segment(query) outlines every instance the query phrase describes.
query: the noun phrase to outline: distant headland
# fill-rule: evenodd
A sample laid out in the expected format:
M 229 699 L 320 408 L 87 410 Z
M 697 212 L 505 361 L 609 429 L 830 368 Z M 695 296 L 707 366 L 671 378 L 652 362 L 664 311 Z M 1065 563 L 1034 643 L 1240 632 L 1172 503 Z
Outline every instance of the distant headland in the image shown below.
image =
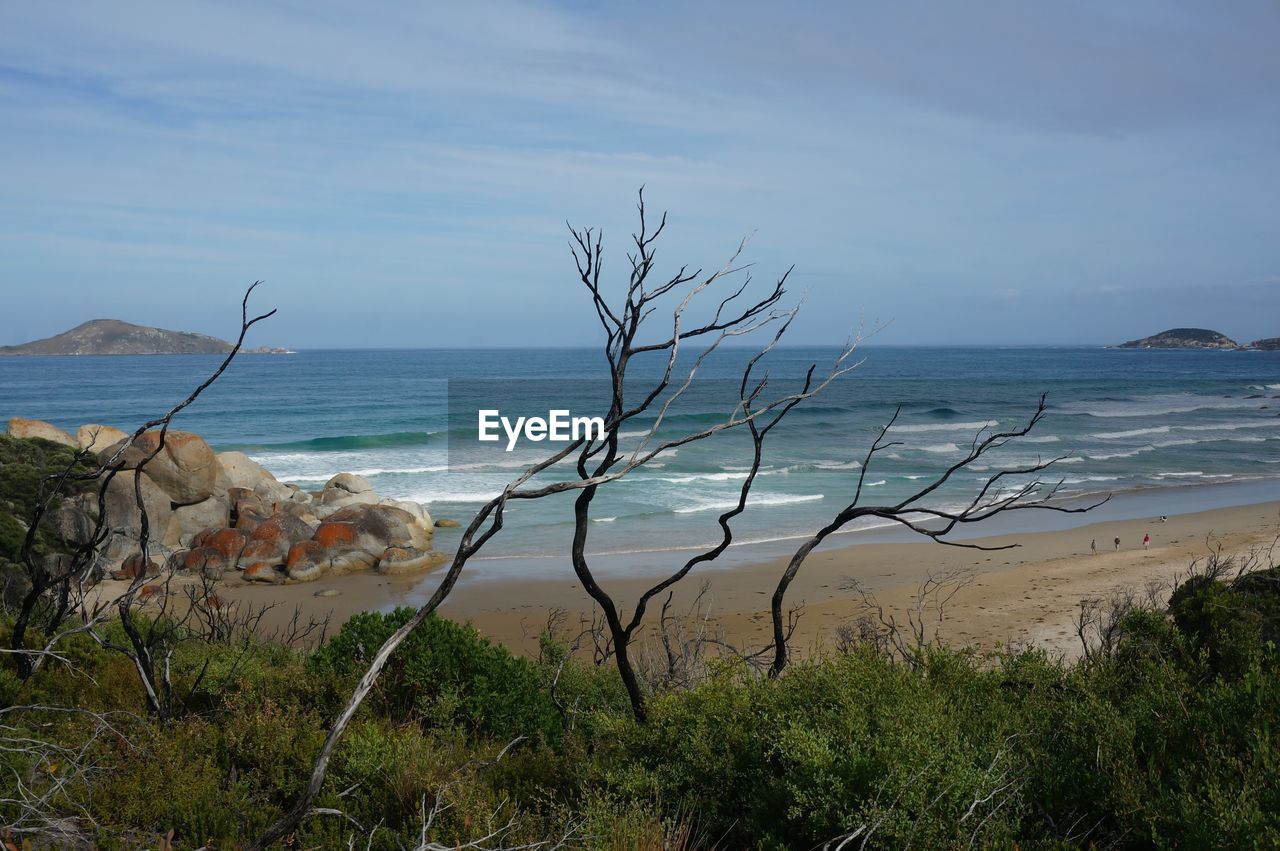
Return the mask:
M 84 323 L 59 335 L 13 346 L 0 346 L 0 355 L 155 355 L 178 354 L 225 354 L 233 348 L 232 344 L 224 340 L 203 334 L 175 331 L 137 325 L 114 319 L 96 319 Z M 260 347 L 241 349 L 243 354 L 283 354 L 288 352 L 282 348 Z
M 1221 350 L 1280 350 L 1280 337 L 1262 339 L 1246 344 L 1241 344 L 1219 332 L 1201 328 L 1174 328 L 1149 336 L 1120 344 L 1114 348 L 1206 349 Z

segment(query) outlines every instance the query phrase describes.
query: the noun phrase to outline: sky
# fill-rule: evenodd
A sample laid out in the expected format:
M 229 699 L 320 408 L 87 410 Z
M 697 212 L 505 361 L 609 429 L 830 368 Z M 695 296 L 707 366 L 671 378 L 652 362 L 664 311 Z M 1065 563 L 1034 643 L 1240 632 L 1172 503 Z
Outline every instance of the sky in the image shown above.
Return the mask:
M 805 300 L 790 343 L 839 343 L 863 322 L 882 344 L 1110 344 L 1176 326 L 1210 327 L 1242 341 L 1280 335 L 1280 3 L 1271 0 L 1222 3 L 1102 2 L 608 3 L 111 2 L 6 3 L 0 56 L 0 345 L 52 335 L 94 317 L 232 337 L 244 287 L 265 280 L 255 304 L 280 310 L 249 342 L 298 348 L 594 345 L 601 335 L 569 254 L 567 223 L 604 228 L 605 285 L 621 292 L 640 186 L 651 211 L 670 211 L 656 272 L 720 267 L 745 235 L 755 281 L 763 287 L 794 264 L 789 296 Z

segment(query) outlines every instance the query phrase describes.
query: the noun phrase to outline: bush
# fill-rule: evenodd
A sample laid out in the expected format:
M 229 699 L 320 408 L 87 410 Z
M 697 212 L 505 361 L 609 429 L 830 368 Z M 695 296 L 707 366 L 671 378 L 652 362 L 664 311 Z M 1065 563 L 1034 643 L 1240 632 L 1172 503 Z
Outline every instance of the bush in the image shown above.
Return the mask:
M 509 738 L 519 735 L 557 740 L 562 732 L 560 718 L 534 664 L 489 641 L 469 625 L 460 625 L 433 615 L 411 633 L 393 655 L 369 700 L 370 708 L 394 720 L 413 719 L 428 727 L 446 727 L 459 723 L 471 731 Z M 378 648 L 414 615 L 413 609 L 401 608 L 389 614 L 370 612 L 354 615 L 331 640 L 311 657 L 311 671 L 334 686 L 334 701 L 346 696 Z

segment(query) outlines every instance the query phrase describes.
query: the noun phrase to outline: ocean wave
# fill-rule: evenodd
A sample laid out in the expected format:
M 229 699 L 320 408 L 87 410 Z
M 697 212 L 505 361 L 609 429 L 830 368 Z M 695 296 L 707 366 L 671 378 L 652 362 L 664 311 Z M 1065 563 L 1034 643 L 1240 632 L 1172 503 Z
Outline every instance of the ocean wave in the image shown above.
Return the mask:
M 796 495 L 792 494 L 762 494 L 750 496 L 748 506 L 771 506 L 786 505 L 821 500 L 825 496 L 820 494 Z M 708 501 L 689 506 L 673 509 L 674 513 L 682 514 L 716 510 L 723 511 L 731 509 L 737 506 L 738 500 L 729 501 Z
M 592 522 L 602 523 L 613 522 L 619 519 L 615 516 L 608 517 L 604 517 L 592 518 Z
M 824 470 L 849 470 L 860 469 L 862 465 L 857 461 L 846 461 L 844 462 L 827 460 L 829 461 L 818 461 L 813 464 L 814 468 Z
M 717 473 L 696 473 L 680 476 L 652 477 L 644 481 L 656 481 L 677 484 L 686 484 L 698 481 L 720 482 L 727 481 L 741 481 L 747 478 L 749 472 L 721 472 Z
M 431 505 L 435 503 L 479 503 L 486 502 L 499 496 L 502 492 L 501 488 L 496 489 L 479 491 L 435 491 L 419 492 L 407 498 L 426 505 Z
M 878 481 L 867 483 L 865 487 L 873 487 L 882 486 L 887 484 L 887 480 L 878 480 Z
M 1017 441 L 1021 443 L 1053 443 L 1061 441 L 1059 435 L 1029 435 L 1017 438 Z
M 1112 453 L 1087 453 L 1087 456 L 1090 460 L 1101 461 L 1133 457 L 1140 454 L 1153 451 L 1157 448 L 1153 445 L 1146 445 L 1135 449 Z
M 1159 434 L 1165 434 L 1169 432 L 1170 426 L 1159 426 L 1161 427 L 1144 428 L 1115 432 L 1111 432 L 1095 433 L 1091 435 L 1094 438 L 1106 440 L 1117 439 L 1121 439 L 1146 435 Z
M 1000 423 L 996 420 L 948 423 L 924 424 L 894 425 L 891 430 L 895 432 L 908 433 L 916 433 L 959 430 L 975 432 L 981 429 L 997 427 Z
M 925 452 L 934 453 L 953 453 L 962 451 L 956 443 L 940 443 L 915 447 L 911 447 Z
M 388 475 L 405 475 L 444 472 L 451 468 L 447 465 L 431 465 L 426 466 L 399 468 L 360 468 L 340 471 L 367 478 Z M 311 475 L 307 474 L 278 476 L 293 482 L 325 482 L 339 471 L 325 475 Z
M 1140 418 L 1208 410 L 1257 409 L 1257 401 L 1233 397 L 1214 397 L 1184 393 L 1180 394 L 1161 394 L 1122 401 L 1104 402 L 1092 400 L 1084 400 L 1064 403 L 1058 410 L 1064 414 L 1088 416 L 1098 418 Z
M 420 446 L 436 443 L 446 436 L 444 431 L 415 431 L 368 435 L 351 435 L 313 438 L 304 440 L 269 444 L 249 444 L 231 445 L 226 448 L 247 452 L 277 452 L 289 450 L 311 452 L 338 452 L 342 451 Z
M 1245 429 L 1266 428 L 1280 428 L 1280 418 L 1268 421 L 1225 422 L 1196 425 L 1177 426 L 1178 430 L 1191 431 L 1229 431 Z

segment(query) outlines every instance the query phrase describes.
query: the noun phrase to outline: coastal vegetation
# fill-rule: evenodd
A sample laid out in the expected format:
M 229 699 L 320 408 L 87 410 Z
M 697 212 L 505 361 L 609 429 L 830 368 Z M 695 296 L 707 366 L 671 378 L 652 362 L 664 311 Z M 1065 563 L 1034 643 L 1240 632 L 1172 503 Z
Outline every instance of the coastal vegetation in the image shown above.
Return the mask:
M 310 813 L 279 848 L 813 848 L 1044 847 L 1268 847 L 1280 839 L 1280 670 L 1280 568 L 1211 559 L 1179 585 L 1166 609 L 1120 600 L 1079 621 L 1091 652 L 1072 665 L 1031 650 L 982 655 L 929 642 L 896 644 L 863 627 L 831 651 L 796 661 L 777 679 L 731 654 L 682 654 L 689 666 L 640 668 L 648 716 L 636 720 L 617 670 L 581 636 L 550 623 L 538 658 L 517 657 L 467 627 L 432 615 L 397 649 L 345 735 Z M 194 633 L 171 656 L 177 710 L 167 719 L 147 711 L 147 696 L 129 658 L 112 647 L 128 643 L 118 619 L 103 624 L 104 643 L 80 633 L 59 644 L 56 657 L 24 681 L 9 654 L 0 661 L 0 818 L 14 847 L 235 848 L 258 836 L 298 795 L 331 718 L 359 679 L 369 654 L 414 614 L 406 609 L 354 617 L 325 642 L 269 641 L 251 634 L 248 618 L 230 612 L 231 631 Z M 4 616 L 0 637 L 7 640 L 13 617 Z

